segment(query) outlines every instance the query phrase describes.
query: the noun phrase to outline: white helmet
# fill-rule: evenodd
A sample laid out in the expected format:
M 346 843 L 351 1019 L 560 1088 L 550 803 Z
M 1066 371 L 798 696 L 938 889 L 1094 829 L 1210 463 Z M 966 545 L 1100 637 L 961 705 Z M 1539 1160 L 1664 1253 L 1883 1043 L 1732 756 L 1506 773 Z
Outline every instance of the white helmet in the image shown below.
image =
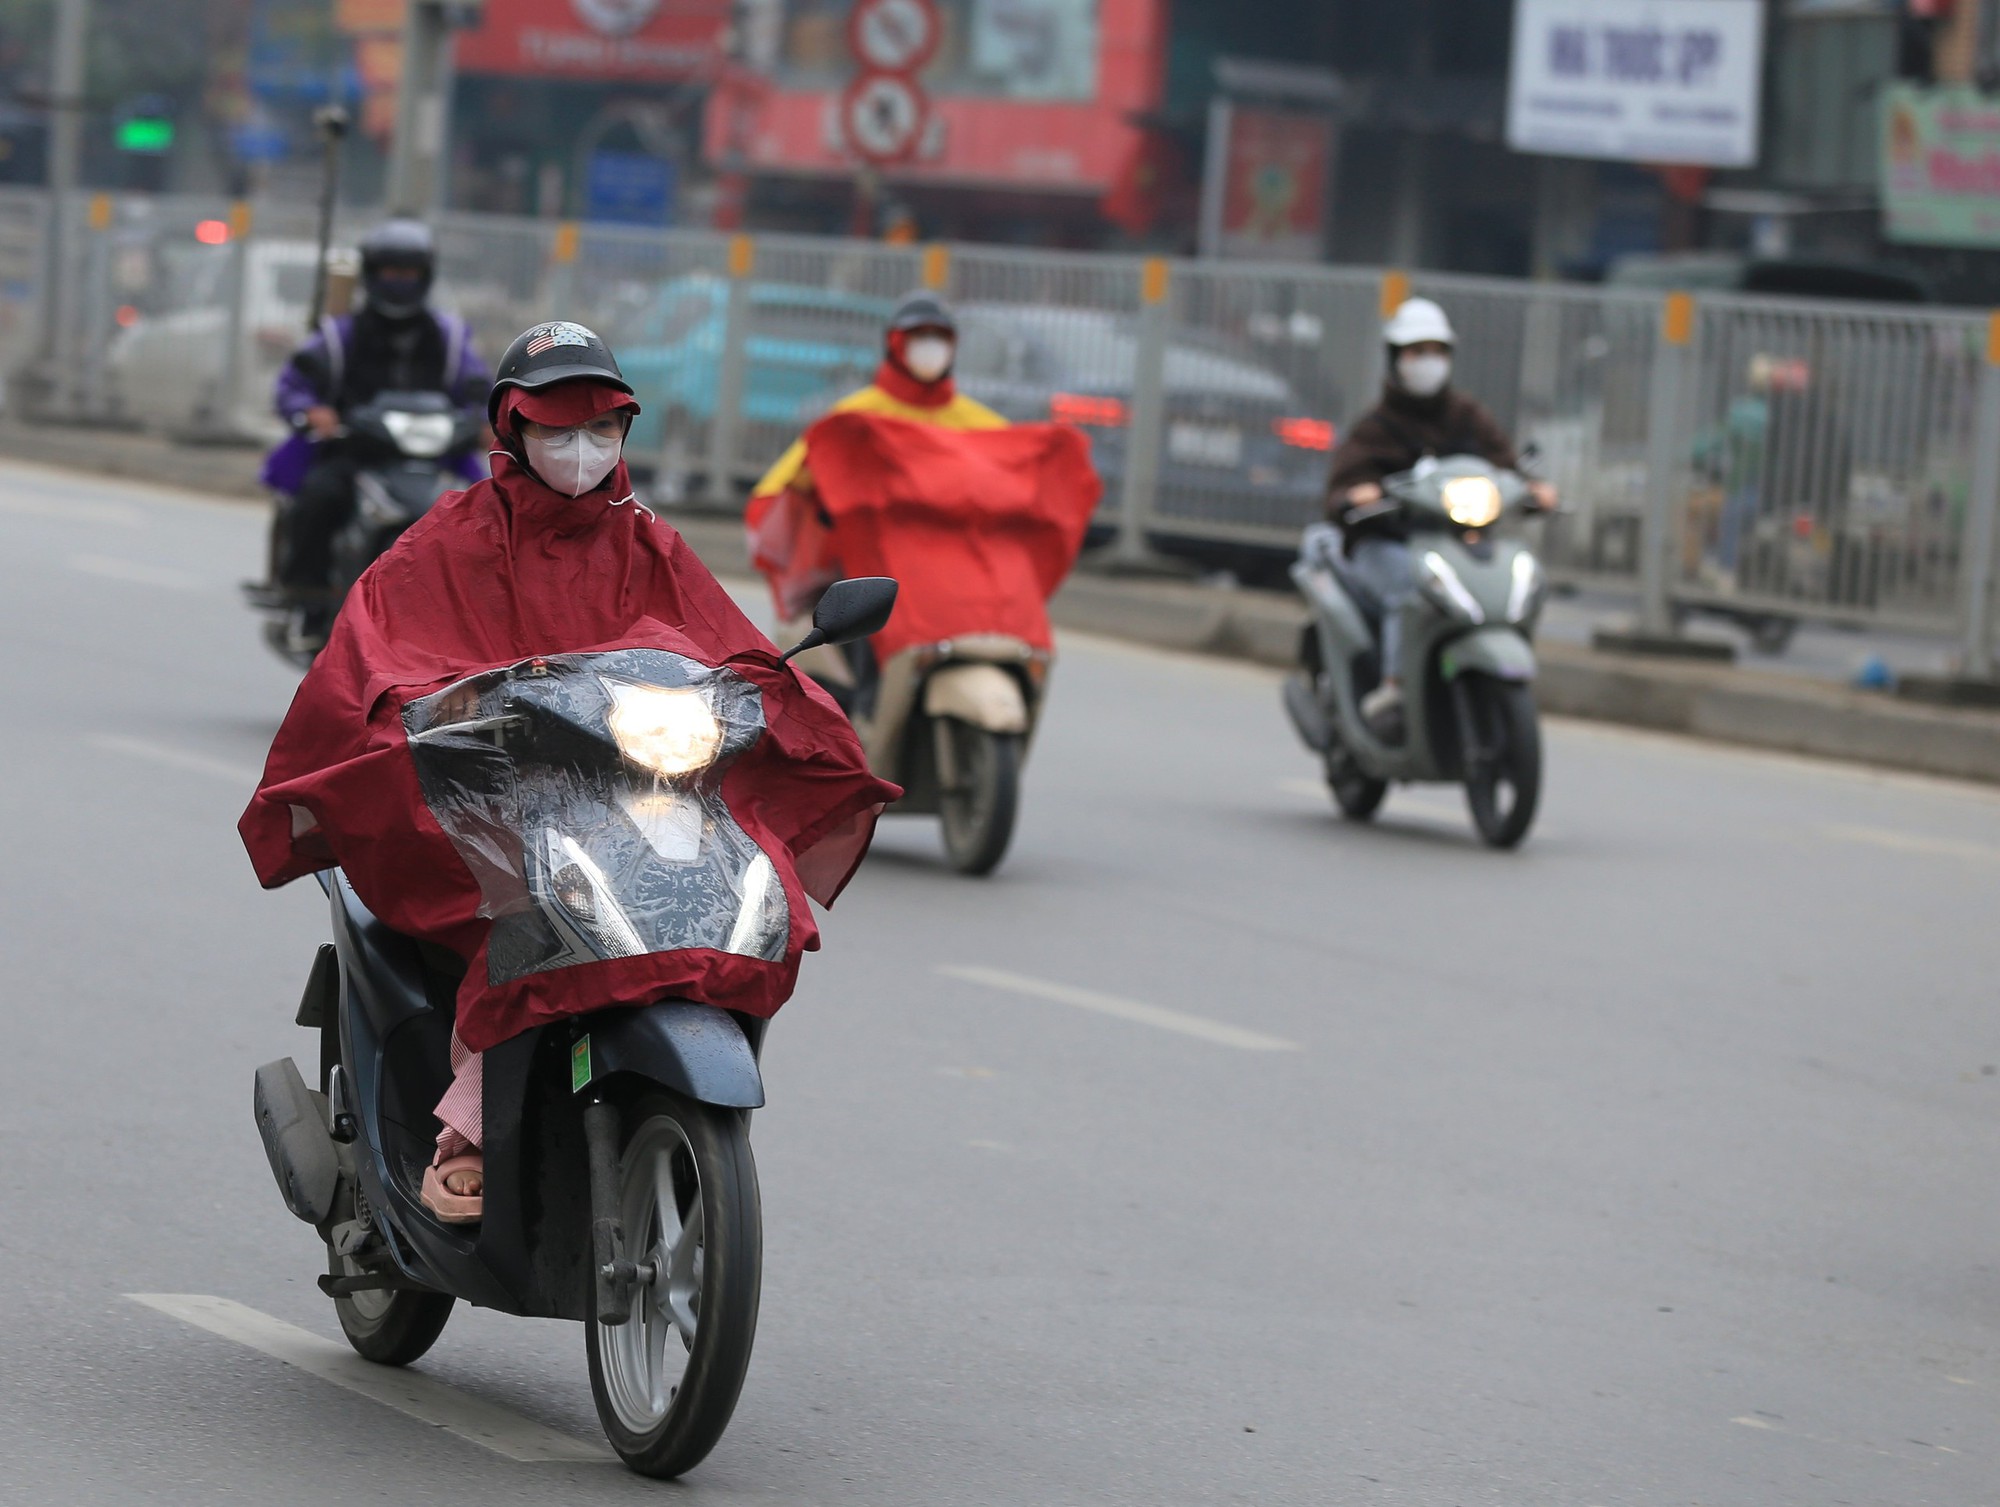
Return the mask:
M 1455 333 L 1443 309 L 1435 302 L 1422 298 L 1411 298 L 1402 303 L 1384 327 L 1384 338 L 1389 347 L 1400 348 L 1424 342 L 1439 342 L 1452 347 L 1456 344 Z

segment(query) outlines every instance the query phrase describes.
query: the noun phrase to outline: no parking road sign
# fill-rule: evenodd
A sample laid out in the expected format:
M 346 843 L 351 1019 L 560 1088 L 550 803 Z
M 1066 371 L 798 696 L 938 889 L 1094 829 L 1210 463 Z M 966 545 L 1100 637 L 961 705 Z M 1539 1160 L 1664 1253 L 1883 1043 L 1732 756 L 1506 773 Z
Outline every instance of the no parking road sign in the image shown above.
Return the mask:
M 870 163 L 885 165 L 906 160 L 916 151 L 929 113 L 927 97 L 913 79 L 899 74 L 867 73 L 854 80 L 842 98 L 841 117 L 846 139 L 855 152 Z
M 848 41 L 853 55 L 867 71 L 891 74 L 913 74 L 921 70 L 935 54 L 941 38 L 940 20 L 932 0 L 858 0 L 850 14 Z

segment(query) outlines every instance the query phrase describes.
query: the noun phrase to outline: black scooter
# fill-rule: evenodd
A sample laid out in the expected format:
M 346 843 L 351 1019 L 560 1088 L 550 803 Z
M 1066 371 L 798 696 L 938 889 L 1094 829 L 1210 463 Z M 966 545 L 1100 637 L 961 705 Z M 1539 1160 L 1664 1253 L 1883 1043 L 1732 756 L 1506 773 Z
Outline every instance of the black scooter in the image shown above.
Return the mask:
M 253 1107 L 286 1206 L 326 1240 L 329 1273 L 319 1279 L 354 1350 L 384 1365 L 412 1363 L 436 1341 L 457 1299 L 515 1315 L 584 1320 L 591 1387 L 608 1440 L 631 1469 L 672 1478 L 700 1463 L 726 1429 L 748 1367 L 760 1299 L 761 1217 L 748 1114 L 765 1102 L 758 1061 L 765 1021 L 682 1000 L 604 1010 L 531 1029 L 484 1054 L 484 1218 L 476 1226 L 442 1224 L 420 1202 L 439 1127 L 432 1111 L 452 1079 L 449 1054 L 460 960 L 389 930 L 336 871 L 324 877 L 335 939 L 316 956 L 296 1021 L 320 1034 L 317 1090 L 288 1057 L 257 1070 Z M 739 675 L 658 650 L 538 658 L 464 682 L 406 707 L 405 722 L 427 803 L 456 842 L 512 852 L 514 871 L 498 880 L 517 902 L 496 919 L 487 949 L 489 970 L 507 978 L 590 959 L 693 946 L 780 958 L 789 926 L 783 886 L 718 796 L 723 768 L 764 734 L 760 697 Z M 881 631 L 895 602 L 896 582 L 876 577 L 835 583 L 819 604 L 811 634 L 786 659 L 818 643 L 848 643 Z
M 302 670 L 310 667 L 346 594 L 367 568 L 444 495 L 465 485 L 450 463 L 478 444 L 481 420 L 458 409 L 444 393 L 389 391 L 343 414 L 341 432 L 330 441 L 356 466 L 354 510 L 332 539 L 330 579 L 323 590 L 304 592 L 275 586 L 292 519 L 290 497 L 277 497 L 272 525 L 267 583 L 245 584 L 245 593 L 252 606 L 268 614 L 263 636 L 275 653 Z

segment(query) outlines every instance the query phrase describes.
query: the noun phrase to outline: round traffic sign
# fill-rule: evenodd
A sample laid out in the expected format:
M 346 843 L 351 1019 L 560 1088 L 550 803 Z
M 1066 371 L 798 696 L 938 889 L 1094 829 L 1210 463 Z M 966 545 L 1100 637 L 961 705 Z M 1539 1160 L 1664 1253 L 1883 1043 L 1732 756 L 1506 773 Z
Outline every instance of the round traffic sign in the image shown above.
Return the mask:
M 933 0 L 856 0 L 849 18 L 848 39 L 852 54 L 865 70 L 894 74 L 918 72 L 933 57 L 941 40 L 941 23 Z
M 847 141 L 859 156 L 872 163 L 885 164 L 906 160 L 916 149 L 929 113 L 927 97 L 913 79 L 897 74 L 866 73 L 855 79 L 843 96 L 841 114 Z

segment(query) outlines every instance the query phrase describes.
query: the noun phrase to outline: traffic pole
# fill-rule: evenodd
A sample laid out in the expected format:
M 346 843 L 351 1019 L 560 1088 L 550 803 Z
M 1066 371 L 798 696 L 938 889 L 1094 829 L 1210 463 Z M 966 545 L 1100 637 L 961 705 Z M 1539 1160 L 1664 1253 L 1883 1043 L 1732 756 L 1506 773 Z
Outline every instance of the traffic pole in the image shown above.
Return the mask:
M 80 178 L 83 97 L 86 77 L 89 0 L 57 0 L 50 85 L 47 189 L 48 193 L 42 276 L 42 326 L 38 343 L 42 367 L 41 398 L 54 412 L 67 414 L 76 407 L 77 388 L 74 251 L 70 211 Z
M 1673 578 L 1682 512 L 1681 497 L 1691 450 L 1690 395 L 1698 312 L 1693 294 L 1676 290 L 1663 300 L 1654 351 L 1649 399 L 1644 510 L 1640 520 L 1637 567 L 1639 594 L 1637 621 L 1630 629 L 1600 628 L 1592 634 L 1593 647 L 1602 651 L 1721 661 L 1734 660 L 1735 650 L 1725 641 L 1687 636 L 1676 631 L 1672 608 Z
M 709 430 L 705 502 L 717 509 L 727 508 L 733 502 L 733 479 L 741 447 L 751 308 L 751 284 L 756 262 L 756 243 L 749 234 L 738 233 L 730 238 L 727 251 L 727 282 L 714 407 Z
M 1964 552 L 1964 624 L 1960 672 L 1965 679 L 1977 682 L 1993 681 L 1995 669 L 1993 646 L 1993 592 L 1996 546 L 2000 540 L 2000 442 L 2000 311 L 1989 317 L 1985 357 L 1978 385 L 1975 413 L 1974 458 Z
M 1133 395 L 1129 418 L 1117 537 L 1106 564 L 1126 572 L 1155 570 L 1162 564 L 1147 544 L 1145 524 L 1157 500 L 1160 455 L 1165 431 L 1165 368 L 1172 318 L 1172 281 L 1170 264 L 1164 258 L 1150 258 L 1141 265 Z
M 388 181 L 388 201 L 391 214 L 420 217 L 431 213 L 441 206 L 452 87 L 451 33 L 455 27 L 477 25 L 483 13 L 483 0 L 407 0 L 404 30 L 404 49 Z

